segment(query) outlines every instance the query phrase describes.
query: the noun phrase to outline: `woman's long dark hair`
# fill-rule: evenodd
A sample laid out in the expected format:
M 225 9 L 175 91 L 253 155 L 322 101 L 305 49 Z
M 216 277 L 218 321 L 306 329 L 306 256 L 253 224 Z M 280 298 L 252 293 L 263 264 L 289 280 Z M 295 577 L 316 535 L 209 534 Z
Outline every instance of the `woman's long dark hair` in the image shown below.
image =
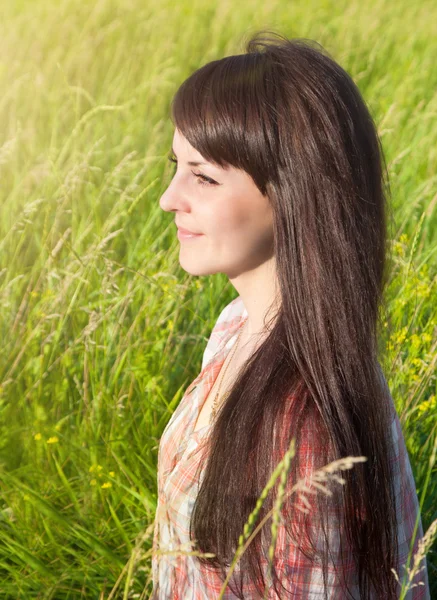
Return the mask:
M 172 120 L 179 131 L 204 158 L 223 167 L 229 164 L 247 172 L 271 203 L 274 214 L 274 242 L 281 301 L 269 333 L 240 374 L 210 433 L 208 459 L 192 515 L 190 535 L 201 552 L 213 552 L 217 557 L 198 559 L 224 574 L 236 550 L 246 520 L 292 437 L 314 451 L 308 459 L 315 469 L 344 456 L 365 456 L 368 460 L 341 474 L 347 482 L 329 498 L 321 492 L 312 498 L 313 514 L 326 530 L 333 526 L 335 513 L 344 529 L 340 542 L 353 550 L 361 598 L 396 598 L 396 582 L 390 568 L 398 568 L 396 514 L 390 462 L 390 421 L 393 409 L 378 360 L 378 334 L 382 322 L 383 292 L 387 278 L 387 193 L 384 188 L 385 161 L 375 124 L 354 81 L 317 43 L 307 39 L 289 39 L 264 29 L 251 37 L 244 54 L 225 57 L 202 66 L 183 82 L 172 101 Z M 282 508 L 286 524 L 303 555 L 322 561 L 327 570 L 329 548 L 311 540 L 306 515 L 295 508 L 292 495 Z M 270 541 L 270 520 L 241 557 L 241 578 L 232 591 L 241 598 L 243 577 L 256 584 L 261 598 L 265 587 L 260 560 Z M 289 474 L 290 486 L 300 475 L 298 451 Z M 282 599 L 288 591 L 278 580 L 274 570 L 273 585 Z M 266 501 L 259 519 L 272 507 L 274 492 Z M 341 554 L 336 548 L 336 567 L 341 570 Z

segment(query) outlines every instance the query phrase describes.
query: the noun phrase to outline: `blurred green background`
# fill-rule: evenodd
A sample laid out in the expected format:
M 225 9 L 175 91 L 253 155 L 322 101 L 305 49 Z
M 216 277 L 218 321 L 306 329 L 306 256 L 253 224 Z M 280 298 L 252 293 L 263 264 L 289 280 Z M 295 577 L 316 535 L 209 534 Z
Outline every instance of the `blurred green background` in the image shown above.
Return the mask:
M 0 6 L 0 330 L 0 597 L 9 599 L 146 598 L 151 591 L 151 547 L 156 498 L 156 468 L 159 437 L 189 383 L 198 375 L 204 347 L 221 308 L 237 294 L 224 275 L 192 278 L 178 265 L 178 242 L 172 216 L 161 212 L 158 201 L 173 175 L 167 160 L 174 131 L 169 116 L 170 100 L 182 81 L 205 62 L 244 51 L 244 42 L 258 29 L 270 28 L 286 36 L 315 39 L 353 76 L 369 106 L 381 136 L 391 180 L 393 212 L 390 229 L 393 255 L 384 332 L 381 338 L 381 360 L 401 421 L 421 502 L 424 531 L 437 518 L 436 417 L 437 134 L 436 111 L 437 4 L 433 1 L 362 2 L 325 0 L 252 2 L 147 2 L 17 0 Z M 432 597 L 437 597 L 436 544 L 427 555 Z

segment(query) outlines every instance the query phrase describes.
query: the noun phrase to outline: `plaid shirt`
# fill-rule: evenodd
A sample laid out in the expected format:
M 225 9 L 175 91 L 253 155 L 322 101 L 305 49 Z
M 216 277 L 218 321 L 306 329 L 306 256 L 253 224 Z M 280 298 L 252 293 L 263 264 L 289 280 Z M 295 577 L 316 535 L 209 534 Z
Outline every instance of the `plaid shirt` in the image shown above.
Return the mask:
M 193 432 L 198 415 L 233 344 L 247 314 L 240 295 L 223 309 L 214 327 L 204 353 L 201 372 L 188 388 L 164 430 L 160 441 L 158 459 L 158 498 L 154 528 L 153 549 L 163 551 L 162 555 L 152 554 L 153 589 L 152 598 L 162 600 L 211 600 L 218 597 L 223 582 L 217 573 L 200 565 L 195 557 L 188 554 L 178 554 L 178 550 L 189 552 L 194 550 L 188 531 L 190 517 L 202 477 L 202 449 L 210 428 L 209 424 Z M 401 581 L 404 573 L 402 565 L 406 563 L 416 518 L 419 513 L 419 505 L 410 463 L 397 413 L 393 404 L 392 438 L 394 446 L 395 484 L 398 522 L 399 566 L 396 570 Z M 293 546 L 280 522 L 275 552 L 275 565 L 287 589 L 292 582 L 293 595 L 288 597 L 310 600 L 323 598 L 323 580 L 321 566 L 309 560 Z M 426 558 L 420 565 L 424 567 L 414 578 L 413 583 L 422 582 L 407 593 L 406 600 L 430 600 Z M 354 599 L 360 599 L 352 552 L 342 555 L 341 564 Z M 328 598 L 338 600 L 345 598 L 333 567 L 328 571 Z M 314 446 L 304 443 L 297 449 L 302 464 L 310 466 Z M 333 527 L 329 533 L 330 543 L 334 549 L 340 537 L 340 529 Z M 257 597 L 252 583 L 243 589 L 245 599 Z M 417 551 L 418 541 L 424 535 L 420 517 L 413 552 Z M 228 600 L 237 598 L 227 586 L 223 599 Z M 278 599 L 277 595 L 271 587 L 267 599 Z M 235 571 L 240 571 L 238 562 Z

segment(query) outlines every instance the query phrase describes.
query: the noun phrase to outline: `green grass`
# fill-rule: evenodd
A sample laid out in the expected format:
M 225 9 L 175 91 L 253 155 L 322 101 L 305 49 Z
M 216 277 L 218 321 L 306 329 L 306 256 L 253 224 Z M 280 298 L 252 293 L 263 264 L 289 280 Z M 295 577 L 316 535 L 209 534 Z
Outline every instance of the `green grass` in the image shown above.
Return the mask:
M 0 597 L 10 599 L 145 598 L 151 590 L 150 579 L 152 529 L 156 503 L 157 450 L 161 433 L 191 380 L 199 373 L 202 352 L 219 311 L 236 294 L 224 276 L 193 278 L 180 268 L 173 220 L 157 204 L 170 179 L 165 166 L 173 135 L 168 106 L 177 87 L 195 68 L 222 55 L 242 53 L 244 41 L 258 28 L 270 27 L 290 37 L 305 37 L 319 41 L 354 77 L 374 115 L 387 157 L 393 194 L 394 226 L 392 232 L 394 259 L 388 294 L 387 328 L 381 343 L 388 380 L 401 420 L 421 502 L 424 531 L 437 517 L 437 484 L 435 459 L 437 330 L 436 97 L 437 73 L 435 69 L 437 7 L 433 1 L 406 2 L 309 1 L 305 3 L 273 2 L 141 2 L 22 0 L 1 5 L 0 66 L 0 328 Z M 436 546 L 427 555 L 432 594 L 437 594 Z

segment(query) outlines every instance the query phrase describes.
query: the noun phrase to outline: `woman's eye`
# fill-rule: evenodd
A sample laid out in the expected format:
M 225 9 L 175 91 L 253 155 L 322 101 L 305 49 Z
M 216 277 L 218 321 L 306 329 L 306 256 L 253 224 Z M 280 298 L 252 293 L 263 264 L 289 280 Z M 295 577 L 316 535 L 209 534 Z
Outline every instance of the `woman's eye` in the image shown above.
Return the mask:
M 195 173 L 191 171 L 197 178 L 200 185 L 218 185 L 217 182 L 205 175 L 201 173 Z M 174 163 L 177 164 L 177 160 L 176 159 L 172 157 L 168 157 L 169 160 Z
M 192 170 L 193 175 L 195 175 L 198 179 L 198 183 L 201 185 L 217 185 L 217 182 L 216 182 L 202 173 L 194 173 Z

